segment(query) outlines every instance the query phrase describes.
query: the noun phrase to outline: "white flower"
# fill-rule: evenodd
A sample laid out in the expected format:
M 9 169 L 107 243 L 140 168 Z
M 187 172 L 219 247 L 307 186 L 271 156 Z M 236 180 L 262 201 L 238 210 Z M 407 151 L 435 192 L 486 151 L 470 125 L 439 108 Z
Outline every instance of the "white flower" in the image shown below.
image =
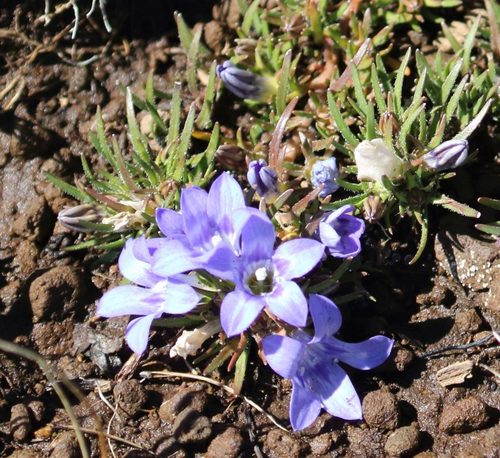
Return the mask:
M 190 331 L 185 330 L 177 340 L 174 346 L 171 348 L 169 353 L 170 357 L 180 356 L 185 358 L 189 355 L 195 355 L 196 353 L 201 347 L 206 340 L 216 333 L 221 331 L 221 328 L 219 320 L 214 320 L 207 323 L 203 326 Z
M 395 153 L 388 148 L 382 138 L 378 138 L 371 140 L 365 140 L 358 145 L 354 151 L 355 160 L 358 170 L 357 177 L 359 181 L 376 181 L 381 182 L 383 174 L 391 179 L 396 177 L 402 173 L 404 163 Z

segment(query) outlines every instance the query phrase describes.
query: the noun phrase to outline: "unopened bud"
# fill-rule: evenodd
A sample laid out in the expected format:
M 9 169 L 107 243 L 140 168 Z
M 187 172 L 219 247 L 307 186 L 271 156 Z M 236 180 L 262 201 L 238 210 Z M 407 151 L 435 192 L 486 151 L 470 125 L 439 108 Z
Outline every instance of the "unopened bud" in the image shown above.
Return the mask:
M 270 88 L 270 85 L 267 78 L 259 76 L 249 71 L 241 69 L 236 66 L 230 61 L 226 61 L 222 64 L 218 65 L 216 70 L 218 76 L 224 83 L 228 90 L 237 96 L 244 99 L 251 99 L 258 100 L 265 96 Z
M 381 182 L 384 175 L 391 179 L 395 178 L 403 172 L 403 161 L 387 146 L 382 138 L 377 138 L 372 140 L 364 140 L 355 148 L 354 153 L 356 165 L 358 170 L 357 177 L 359 181 L 376 181 Z
M 276 171 L 269 167 L 263 159 L 251 161 L 248 168 L 247 177 L 248 181 L 251 187 L 256 190 L 260 197 L 267 199 L 271 198 L 278 193 L 277 181 L 277 175 Z
M 196 353 L 207 339 L 211 337 L 215 334 L 221 331 L 221 328 L 219 320 L 214 320 L 207 323 L 203 326 L 190 331 L 185 330 L 177 340 L 174 346 L 169 350 L 170 357 L 180 356 L 185 358 L 189 355 L 195 355 Z
M 423 160 L 428 167 L 438 171 L 455 168 L 459 166 L 464 162 L 468 155 L 468 144 L 467 140 L 452 139 L 444 142 L 424 155 Z
M 336 181 L 336 179 L 340 176 L 335 158 L 332 157 L 325 160 L 315 162 L 311 171 L 311 183 L 316 188 L 323 186 L 319 194 L 320 197 L 323 198 L 336 191 L 339 187 Z
M 379 128 L 381 132 L 385 133 L 386 129 L 388 129 L 390 124 L 392 126 L 391 128 L 393 133 L 398 133 L 400 129 L 399 123 L 397 119 L 394 114 L 394 113 L 387 111 L 385 111 L 381 116 L 379 122 Z
M 81 204 L 73 207 L 65 208 L 59 212 L 57 219 L 67 228 L 79 232 L 85 232 L 83 233 L 94 231 L 87 225 L 86 227 L 85 223 L 92 223 L 96 224 L 100 223 L 104 215 L 103 212 L 93 205 L 85 204 Z
M 378 195 L 369 195 L 363 202 L 363 213 L 364 217 L 369 223 L 373 223 L 379 220 L 383 215 L 385 211 L 386 206 Z

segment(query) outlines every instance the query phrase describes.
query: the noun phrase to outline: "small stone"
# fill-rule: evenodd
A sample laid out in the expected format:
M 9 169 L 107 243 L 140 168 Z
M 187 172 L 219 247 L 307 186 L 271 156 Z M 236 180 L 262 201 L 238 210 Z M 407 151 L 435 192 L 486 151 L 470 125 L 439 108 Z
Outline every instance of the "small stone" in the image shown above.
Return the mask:
M 421 452 L 413 456 L 415 457 L 412 458 L 437 458 L 437 454 L 431 451 L 423 451 L 425 452 Z
M 183 410 L 188 407 L 201 413 L 202 413 L 206 410 L 209 403 L 209 397 L 205 388 L 197 384 L 189 387 L 180 387 L 174 395 L 162 403 L 159 409 L 159 415 L 162 420 L 172 424 L 175 420 L 177 415 Z
M 70 431 L 66 431 L 58 435 L 52 444 L 53 448 L 50 458 L 79 458 L 81 455 L 80 451 L 76 437 L 74 433 Z
M 10 455 L 6 458 L 40 458 L 40 455 L 34 451 L 27 449 L 19 449 L 21 450 L 16 450 Z
M 394 431 L 388 438 L 385 446 L 385 450 L 390 457 L 400 457 L 410 453 L 418 447 L 419 443 L 419 431 L 417 427 L 413 425 L 402 427 Z
M 202 415 L 197 411 L 191 408 L 186 408 L 178 414 L 173 425 L 174 435 L 180 444 L 198 444 L 207 441 L 212 433 L 211 421 L 207 417 Z
M 218 458 L 222 457 L 229 458 L 238 458 L 242 452 L 242 449 L 244 441 L 238 429 L 233 427 L 230 427 L 221 434 L 216 437 L 209 445 L 205 458 Z
M 311 453 L 317 456 L 325 455 L 329 452 L 332 446 L 334 441 L 332 436 L 329 432 L 325 434 L 321 434 L 311 439 L 310 445 Z
M 30 419 L 29 410 L 25 404 L 17 404 L 11 407 L 10 430 L 11 434 L 14 440 L 21 442 L 26 441 L 29 437 L 32 431 L 32 427 Z
M 482 324 L 482 320 L 478 313 L 477 313 L 475 309 L 469 309 L 458 312 L 455 319 L 455 324 L 458 330 L 462 332 L 477 332 L 480 328 Z
M 290 434 L 279 429 L 272 429 L 266 437 L 264 445 L 264 453 L 270 458 L 300 458 L 305 455 L 302 443 L 296 438 Z
M 29 401 L 28 408 L 32 414 L 32 418 L 36 421 L 34 422 L 40 423 L 43 419 L 45 412 L 45 406 L 43 402 L 38 400 L 34 400 L 30 402 Z
M 132 379 L 120 382 L 114 387 L 113 392 L 114 398 L 119 408 L 119 413 L 125 413 L 126 416 L 131 417 L 135 416 L 145 403 L 147 398 L 146 393 L 142 385 L 136 380 Z
M 405 348 L 397 348 L 396 353 L 394 359 L 394 363 L 398 372 L 404 372 L 408 367 L 411 363 L 413 361 L 414 357 L 413 353 L 409 350 Z
M 398 425 L 400 414 L 397 401 L 394 395 L 385 389 L 381 389 L 379 390 L 368 393 L 363 400 L 362 407 L 363 415 L 364 419 L 369 426 L 386 430 L 394 430 Z
M 482 400 L 473 396 L 471 396 L 453 403 L 445 404 L 442 411 L 439 422 L 439 429 L 449 434 L 462 433 L 471 432 L 486 426 L 490 419 L 487 406 Z

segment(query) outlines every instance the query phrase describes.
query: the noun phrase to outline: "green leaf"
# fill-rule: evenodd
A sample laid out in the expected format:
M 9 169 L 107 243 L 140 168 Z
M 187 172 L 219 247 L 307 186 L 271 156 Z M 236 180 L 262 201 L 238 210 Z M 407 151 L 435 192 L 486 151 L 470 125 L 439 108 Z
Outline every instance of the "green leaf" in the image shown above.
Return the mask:
M 132 145 L 134 150 L 138 155 L 144 162 L 149 162 L 150 158 L 149 154 L 143 142 L 142 138 L 142 134 L 140 132 L 135 115 L 130 88 L 128 87 L 126 91 L 126 105 L 127 121 L 129 130 L 129 134 Z
M 355 94 L 356 100 L 358 105 L 365 116 L 368 110 L 368 103 L 365 96 L 362 84 L 360 78 L 358 70 L 356 66 L 353 61 L 350 61 L 350 65 Z
M 188 87 L 192 95 L 196 95 L 197 91 L 197 57 L 199 49 L 201 36 L 203 29 L 200 25 L 195 31 L 187 55 L 187 77 Z
M 486 224 L 479 224 L 475 225 L 476 229 L 477 229 L 483 232 L 496 236 L 500 236 L 500 221 L 498 222 Z
M 208 129 L 212 124 L 211 118 L 215 96 L 216 67 L 216 61 L 213 61 L 210 68 L 208 81 L 206 89 L 202 107 L 198 116 L 196 120 L 196 125 L 201 129 Z
M 489 99 L 486 103 L 481 110 L 471 122 L 458 134 L 453 138 L 465 140 L 472 134 L 482 121 L 486 115 L 494 99 Z
M 468 72 L 470 68 L 471 52 L 481 19 L 481 15 L 478 15 L 475 19 L 470 30 L 465 39 L 463 47 L 463 66 L 462 70 L 464 73 Z
M 260 0 L 254 0 L 250 6 L 249 6 L 244 15 L 243 20 L 241 27 L 241 29 L 244 35 L 247 36 L 249 35 L 250 29 L 253 23 L 257 10 L 259 6 Z
M 355 196 L 343 199 L 340 199 L 330 203 L 321 206 L 321 210 L 334 210 L 339 208 L 345 205 L 357 205 L 361 203 L 371 192 L 367 191 L 363 193 Z
M 233 388 L 235 395 L 239 395 L 241 392 L 245 378 L 246 372 L 248 365 L 250 350 L 250 345 L 247 343 L 244 350 L 239 356 L 236 363 L 235 368 L 235 372 Z
M 458 42 L 452 33 L 449 28 L 443 20 L 441 23 L 442 30 L 444 35 L 450 44 L 454 52 L 458 54 L 462 48 L 461 44 Z
M 179 38 L 182 46 L 186 53 L 189 51 L 193 37 L 193 32 L 185 22 L 181 13 L 175 11 L 174 16 L 177 26 Z M 210 54 L 210 51 L 204 46 L 200 44 L 199 52 L 204 55 Z
M 171 144 L 178 139 L 180 127 L 181 115 L 181 84 L 176 81 L 174 88 L 171 106 L 169 125 L 167 138 L 166 141 L 167 146 Z
M 276 99 L 276 111 L 279 118 L 285 109 L 289 87 L 291 62 L 292 52 L 290 50 L 285 53 L 281 74 L 278 84 Z
M 396 75 L 396 79 L 394 85 L 394 111 L 398 119 L 401 115 L 402 99 L 402 91 L 405 72 L 407 66 L 411 55 L 411 48 L 409 48 L 406 53 L 403 59 Z
M 333 95 L 331 91 L 327 92 L 328 105 L 331 115 L 339 131 L 344 138 L 348 143 L 354 147 L 355 147 L 360 143 L 356 137 L 352 132 L 345 122 L 337 106 Z
M 478 203 L 480 203 L 480 204 L 496 210 L 500 211 L 500 200 L 485 197 L 482 197 L 478 198 Z
M 459 58 L 452 68 L 441 87 L 441 105 L 445 105 L 452 90 L 464 61 Z
M 374 93 L 378 111 L 380 116 L 387 111 L 387 108 L 382 91 L 380 81 L 378 77 L 378 72 L 376 66 L 372 62 L 371 69 L 371 80 L 372 88 Z
M 94 200 L 84 192 L 76 187 L 53 175 L 45 171 L 45 176 L 49 182 L 55 186 L 63 191 L 63 192 L 84 203 L 90 203 Z
M 427 216 L 416 212 L 417 217 L 417 221 L 421 224 L 421 234 L 417 251 L 413 258 L 409 262 L 410 266 L 411 265 L 415 264 L 421 256 L 424 250 L 427 243 L 428 235 L 428 223 Z
M 465 204 L 458 202 L 451 198 L 445 195 L 441 195 L 440 197 L 436 198 L 432 202 L 432 204 L 442 206 L 442 207 L 459 214 L 463 216 L 474 218 L 479 218 L 481 214 L 476 210 L 472 208 Z
M 465 85 L 468 80 L 468 75 L 465 75 L 462 79 L 457 87 L 453 93 L 446 107 L 446 119 L 448 123 L 453 116 L 459 104 L 461 96 L 463 92 Z
M 182 182 L 186 172 L 185 167 L 185 163 L 191 139 L 194 122 L 195 115 L 196 111 L 194 102 L 190 107 L 189 113 L 188 113 L 180 139 L 180 141 L 175 153 L 175 170 L 172 178 L 176 181 Z

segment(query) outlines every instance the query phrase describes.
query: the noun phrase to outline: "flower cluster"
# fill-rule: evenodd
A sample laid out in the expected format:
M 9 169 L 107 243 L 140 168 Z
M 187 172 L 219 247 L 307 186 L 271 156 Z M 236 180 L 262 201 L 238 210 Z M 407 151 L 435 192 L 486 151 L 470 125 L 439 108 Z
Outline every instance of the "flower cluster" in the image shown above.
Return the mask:
M 294 429 L 304 428 L 313 421 L 322 406 L 332 414 L 348 419 L 359 418 L 359 400 L 347 376 L 335 362 L 340 360 L 359 368 L 366 369 L 379 365 L 387 356 L 393 342 L 381 335 L 360 344 L 346 344 L 331 336 L 340 327 L 340 313 L 332 302 L 321 296 L 311 295 L 309 301 L 296 280 L 311 272 L 323 258 L 326 246 L 331 256 L 343 258 L 355 256 L 360 250 L 360 238 L 364 230 L 364 222 L 352 215 L 353 207 L 345 206 L 323 217 L 315 237 L 293 239 L 278 244 L 274 224 L 265 213 L 246 205 L 243 192 L 236 180 L 224 172 L 212 185 L 209 192 L 195 186 L 185 188 L 181 194 L 179 212 L 164 208 L 156 210 L 156 221 L 163 236 L 149 239 L 141 237 L 127 241 L 119 259 L 120 272 L 133 284 L 121 285 L 105 293 L 98 305 L 97 314 L 106 317 L 137 315 L 127 326 L 126 341 L 133 351 L 140 354 L 146 351 L 151 323 L 164 314 L 185 314 L 196 308 L 200 300 L 198 271 L 210 276 L 221 286 L 220 309 L 212 320 L 201 328 L 184 332 L 170 352 L 171 356 L 186 356 L 195 354 L 206 339 L 221 331 L 228 337 L 242 334 L 259 322 L 261 333 L 267 323 L 277 323 L 291 332 L 291 337 L 269 336 L 263 339 L 263 352 L 271 366 L 278 374 L 293 379 L 294 391 L 291 406 L 292 425 Z M 273 190 L 275 173 L 264 163 L 255 162 L 249 174 L 249 181 L 268 190 Z M 310 313 L 316 328 L 316 336 L 312 338 L 304 331 Z

